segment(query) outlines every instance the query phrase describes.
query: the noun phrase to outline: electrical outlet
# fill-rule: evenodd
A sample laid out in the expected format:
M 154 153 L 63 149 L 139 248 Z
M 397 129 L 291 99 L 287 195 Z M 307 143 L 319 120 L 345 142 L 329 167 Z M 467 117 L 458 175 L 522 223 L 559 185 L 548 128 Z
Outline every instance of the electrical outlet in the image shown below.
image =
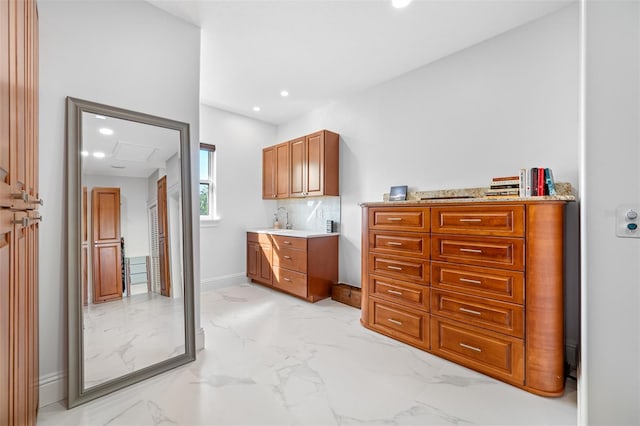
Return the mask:
M 621 205 L 616 210 L 616 236 L 620 237 L 635 238 L 640 238 L 640 205 Z

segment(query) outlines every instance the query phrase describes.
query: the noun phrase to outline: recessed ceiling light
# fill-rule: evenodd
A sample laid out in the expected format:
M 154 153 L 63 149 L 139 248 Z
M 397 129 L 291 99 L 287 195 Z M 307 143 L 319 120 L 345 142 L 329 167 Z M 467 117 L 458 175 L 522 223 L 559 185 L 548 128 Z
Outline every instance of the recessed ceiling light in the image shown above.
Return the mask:
M 103 158 L 105 157 L 105 153 L 101 152 L 94 152 L 93 155 L 94 157 L 99 158 Z
M 99 131 L 101 134 L 106 135 L 111 135 L 115 132 L 112 129 L 108 128 L 100 128 Z
M 254 106 L 253 109 L 253 111 L 258 112 L 262 109 L 258 106 Z
M 282 97 L 286 97 L 289 96 L 289 92 L 285 90 L 282 90 L 280 93 L 280 94 Z
M 81 151 L 81 155 L 85 157 L 89 155 L 89 152 L 87 151 Z
M 104 115 L 100 115 L 96 114 L 95 117 L 97 119 L 106 120 L 106 117 Z
M 412 1 L 413 0 L 392 0 L 392 6 L 396 8 L 403 8 L 409 5 Z

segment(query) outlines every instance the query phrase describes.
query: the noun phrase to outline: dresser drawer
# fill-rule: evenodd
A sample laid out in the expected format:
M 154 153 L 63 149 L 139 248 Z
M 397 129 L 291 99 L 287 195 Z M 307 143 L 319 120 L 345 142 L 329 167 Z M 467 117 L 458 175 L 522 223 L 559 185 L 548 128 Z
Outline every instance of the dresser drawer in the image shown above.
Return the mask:
M 438 315 L 461 321 L 465 323 L 522 338 L 524 333 L 524 311 L 522 306 L 508 303 L 479 298 L 458 293 L 434 290 L 431 293 L 431 311 L 433 315 Z
M 370 296 L 373 296 L 401 304 L 410 307 L 426 311 L 429 311 L 429 288 L 426 286 L 374 275 L 369 275 L 369 282 Z
M 303 273 L 307 273 L 307 253 L 306 251 L 288 248 L 282 248 L 273 251 L 273 264 L 276 266 Z
M 512 269 L 519 270 L 524 270 L 524 239 L 500 237 L 473 237 L 432 235 L 431 239 L 432 243 L 431 258 L 435 260 L 459 263 Z
M 431 320 L 431 349 L 433 353 L 497 378 L 516 384 L 522 385 L 524 381 L 524 346 L 522 340 L 484 330 L 457 322 L 444 320 L 434 316 Z
M 406 308 L 396 304 L 378 300 L 375 298 L 369 298 L 370 321 L 369 326 L 377 331 L 407 343 L 427 349 L 429 348 L 429 319 L 428 314 Z
M 421 231 L 428 232 L 430 225 L 430 217 L 428 208 L 406 208 L 386 207 L 370 208 L 368 220 L 370 229 L 402 230 L 411 231 Z
M 292 237 L 288 237 L 279 235 L 272 235 L 272 241 L 273 245 L 276 249 L 287 248 L 292 248 L 302 250 L 307 250 L 307 238 Z
M 295 295 L 305 298 L 307 297 L 307 275 L 299 272 L 296 272 L 275 266 L 273 269 L 273 285 L 274 287 Z
M 429 235 L 425 234 L 402 232 L 394 232 L 373 230 L 369 232 L 369 250 L 384 253 L 429 258 L 430 250 Z
M 433 233 L 447 233 L 477 235 L 506 236 L 520 237 L 524 236 L 524 226 L 525 214 L 524 205 L 511 205 L 509 206 L 474 206 L 452 207 L 432 207 L 431 212 L 431 229 Z
M 467 294 L 519 304 L 524 302 L 524 272 L 488 268 L 436 262 L 431 262 L 431 284 L 432 288 L 462 292 Z
M 369 253 L 369 272 L 382 275 L 401 280 L 417 281 L 428 285 L 430 268 L 428 260 L 424 260 L 405 257 L 386 255 L 382 255 L 374 253 Z

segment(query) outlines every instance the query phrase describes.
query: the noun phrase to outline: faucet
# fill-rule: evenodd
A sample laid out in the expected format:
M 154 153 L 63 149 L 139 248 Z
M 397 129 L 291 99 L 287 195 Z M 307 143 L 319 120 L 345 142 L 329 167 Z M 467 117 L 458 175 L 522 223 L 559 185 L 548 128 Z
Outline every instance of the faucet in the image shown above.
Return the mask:
M 292 227 L 288 220 L 288 212 L 286 208 L 282 206 L 280 206 L 275 213 L 277 219 L 280 210 L 284 210 L 285 214 L 285 228 L 287 229 L 291 229 Z

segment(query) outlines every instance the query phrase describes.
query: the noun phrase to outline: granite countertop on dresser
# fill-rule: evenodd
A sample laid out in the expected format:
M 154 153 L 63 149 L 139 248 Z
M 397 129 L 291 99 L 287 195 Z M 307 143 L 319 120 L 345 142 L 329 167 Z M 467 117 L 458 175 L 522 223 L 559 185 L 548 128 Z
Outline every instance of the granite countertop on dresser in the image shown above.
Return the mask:
M 551 196 L 539 196 L 521 197 L 517 196 L 509 197 L 489 197 L 485 196 L 486 187 L 476 188 L 453 189 L 411 192 L 407 193 L 407 200 L 397 201 L 389 201 L 389 193 L 383 194 L 383 201 L 367 202 L 360 203 L 361 206 L 386 206 L 414 204 L 433 204 L 456 203 L 478 203 L 521 202 L 552 201 L 563 201 L 568 202 L 575 201 L 575 197 L 572 193 L 572 188 L 570 183 L 556 183 L 556 187 L 557 195 Z
M 262 228 L 260 229 L 248 229 L 247 232 L 275 235 L 294 237 L 303 238 L 314 238 L 334 236 L 339 236 L 340 234 L 336 232 L 330 233 L 323 232 L 319 231 L 303 230 L 281 229 L 269 228 Z

